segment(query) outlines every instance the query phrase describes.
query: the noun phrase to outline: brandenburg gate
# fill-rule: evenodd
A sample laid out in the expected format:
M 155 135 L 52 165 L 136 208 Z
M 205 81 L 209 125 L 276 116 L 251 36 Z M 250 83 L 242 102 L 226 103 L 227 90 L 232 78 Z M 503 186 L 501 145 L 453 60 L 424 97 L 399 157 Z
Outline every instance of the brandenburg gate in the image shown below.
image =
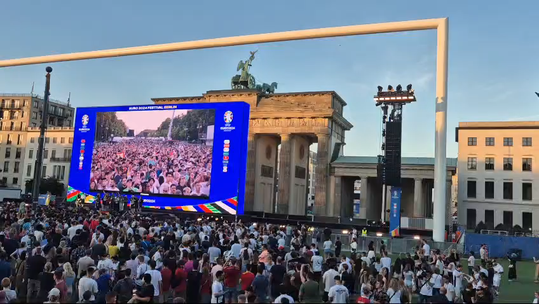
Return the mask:
M 308 189 L 310 146 L 314 143 L 318 144 L 316 152 L 315 193 L 314 215 L 329 216 L 340 216 L 341 201 L 335 201 L 336 193 L 336 180 L 330 177 L 330 161 L 343 154 L 342 148 L 345 143 L 345 131 L 352 129 L 353 125 L 342 116 L 346 102 L 334 91 L 286 93 L 267 93 L 258 89 L 234 89 L 232 90 L 209 91 L 201 96 L 191 97 L 153 98 L 155 104 L 171 104 L 240 101 L 248 102 L 251 106 L 249 136 L 245 211 L 253 211 L 297 215 L 305 215 L 307 208 L 307 195 Z

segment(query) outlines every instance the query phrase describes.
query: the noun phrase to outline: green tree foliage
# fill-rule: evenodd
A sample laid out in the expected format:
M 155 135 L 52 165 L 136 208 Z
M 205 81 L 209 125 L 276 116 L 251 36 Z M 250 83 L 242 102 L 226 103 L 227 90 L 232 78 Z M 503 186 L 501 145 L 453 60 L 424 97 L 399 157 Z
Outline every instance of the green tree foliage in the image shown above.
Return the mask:
M 115 112 L 102 112 L 97 114 L 97 122 L 96 141 L 107 141 L 111 135 L 119 137 L 123 137 L 127 135 L 128 129 L 126 125 L 122 120 L 118 119 Z
M 39 193 L 41 194 L 45 194 L 49 192 L 53 195 L 59 196 L 63 196 L 65 191 L 65 187 L 63 183 L 59 182 L 57 178 L 51 177 L 47 177 L 49 178 L 45 178 L 41 179 Z M 26 181 L 25 186 L 25 192 L 28 193 L 32 193 L 33 185 L 33 179 L 31 179 Z
M 215 110 L 211 109 L 205 110 L 192 110 L 183 115 L 175 116 L 173 123 L 171 133 L 172 140 L 193 141 L 199 140 L 199 133 L 205 133 L 208 125 L 214 125 L 215 117 Z M 171 119 L 168 118 L 160 124 L 156 132 L 156 136 L 161 137 L 167 137 Z

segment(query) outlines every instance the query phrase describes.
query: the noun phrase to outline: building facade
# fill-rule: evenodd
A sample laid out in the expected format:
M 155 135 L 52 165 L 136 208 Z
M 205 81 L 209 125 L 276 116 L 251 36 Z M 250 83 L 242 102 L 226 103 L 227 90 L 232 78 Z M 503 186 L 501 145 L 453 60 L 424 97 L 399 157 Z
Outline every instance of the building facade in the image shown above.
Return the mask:
M 26 176 L 25 167 L 26 146 L 29 141 L 28 137 L 29 129 L 39 127 L 42 116 L 43 98 L 34 94 L 0 94 L 0 179 L 4 185 L 24 189 L 23 175 Z M 70 104 L 55 100 L 50 99 L 48 114 L 48 127 L 70 127 L 73 125 L 74 109 Z
M 489 229 L 494 229 L 497 225 L 502 224 L 506 227 L 512 227 L 518 225 L 526 231 L 539 230 L 539 183 L 537 179 L 539 171 L 536 162 L 535 156 L 539 155 L 539 151 L 535 145 L 539 144 L 539 122 L 462 122 L 456 130 L 456 139 L 458 147 L 458 220 L 460 225 L 464 225 L 471 230 L 480 222 L 485 223 Z
M 340 209 L 334 212 L 344 218 L 356 218 L 376 221 L 380 219 L 383 207 L 382 185 L 377 175 L 378 156 L 339 156 L 331 165 L 331 174 L 330 178 L 334 180 L 332 192 L 335 193 L 335 201 L 341 201 Z M 435 158 L 409 157 L 402 157 L 401 176 L 402 181 L 401 214 L 401 228 L 407 228 L 432 229 L 434 174 Z M 453 158 L 447 158 L 446 185 L 446 224 L 451 223 L 451 198 L 452 178 L 456 172 L 457 160 Z M 386 211 L 390 208 L 390 196 L 386 195 Z M 359 191 L 359 202 L 355 200 Z M 386 212 L 384 217 L 388 218 Z
M 52 177 L 56 178 L 62 183 L 67 186 L 69 178 L 74 130 L 72 127 L 49 127 L 46 134 L 45 141 L 45 148 L 43 154 L 42 178 Z M 27 180 L 33 179 L 35 165 L 38 146 L 38 140 L 40 133 L 40 128 L 36 127 L 30 127 L 27 132 L 26 152 L 24 155 L 24 164 L 22 178 L 23 186 Z

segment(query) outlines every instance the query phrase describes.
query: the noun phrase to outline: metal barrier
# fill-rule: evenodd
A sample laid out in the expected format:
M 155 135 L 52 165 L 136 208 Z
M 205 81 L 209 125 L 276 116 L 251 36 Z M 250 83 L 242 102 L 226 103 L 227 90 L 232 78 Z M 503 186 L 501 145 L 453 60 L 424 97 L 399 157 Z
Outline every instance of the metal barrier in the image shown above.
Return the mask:
M 368 247 L 371 241 L 373 242 L 377 253 L 378 253 L 383 241 L 387 252 L 391 254 L 395 254 L 406 253 L 415 254 L 417 245 L 421 247 L 420 240 L 404 238 L 395 238 L 372 236 L 359 236 L 357 239 L 357 253 L 368 252 Z M 442 254 L 448 255 L 452 249 L 456 249 L 457 252 L 462 254 L 464 251 L 464 245 L 462 244 L 450 242 L 428 242 L 432 249 L 439 249 Z M 334 245 L 338 236 L 342 243 L 342 252 L 350 252 L 350 244 L 352 241 L 352 234 L 338 234 L 332 233 L 330 239 Z M 310 243 L 312 238 L 312 234 L 307 234 L 307 242 Z M 317 245 L 322 247 L 323 240 Z

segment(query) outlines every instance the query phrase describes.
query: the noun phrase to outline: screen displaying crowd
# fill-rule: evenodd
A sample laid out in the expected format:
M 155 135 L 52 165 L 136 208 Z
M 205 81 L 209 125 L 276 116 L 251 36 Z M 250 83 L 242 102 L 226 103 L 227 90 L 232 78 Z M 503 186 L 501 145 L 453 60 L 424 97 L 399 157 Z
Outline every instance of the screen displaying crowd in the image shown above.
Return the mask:
M 100 136 L 104 131 L 99 124 L 99 116 L 95 144 L 92 159 L 92 168 L 90 182 L 90 191 L 105 191 L 200 197 L 209 198 L 211 179 L 212 145 L 205 141 L 206 135 L 201 135 L 200 130 L 206 130 L 208 125 L 214 123 L 205 115 L 190 115 L 189 120 L 201 116 L 207 119 L 196 124 L 196 129 L 190 130 L 181 126 L 182 121 L 190 113 L 199 111 L 190 111 L 173 119 L 173 127 L 169 129 L 170 117 L 162 122 L 156 130 L 145 130 L 132 137 L 126 136 L 130 129 L 126 122 L 115 117 L 118 121 L 125 125 L 126 131 L 125 136 Z M 180 133 L 174 131 L 181 129 Z

